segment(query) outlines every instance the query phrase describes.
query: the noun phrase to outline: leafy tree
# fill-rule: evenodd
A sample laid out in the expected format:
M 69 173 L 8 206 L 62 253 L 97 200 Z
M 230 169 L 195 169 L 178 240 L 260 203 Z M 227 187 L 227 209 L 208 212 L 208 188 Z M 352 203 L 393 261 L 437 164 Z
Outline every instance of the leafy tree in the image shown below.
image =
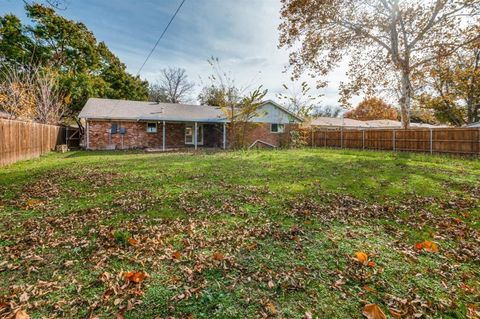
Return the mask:
M 150 95 L 160 102 L 175 103 L 180 103 L 188 101 L 195 85 L 191 82 L 189 82 L 185 69 L 179 68 L 165 68 L 161 70 L 160 77 L 156 84 L 150 87 Z
M 25 5 L 27 15 L 33 23 L 29 25 L 22 25 L 19 19 L 11 14 L 0 17 L 0 29 L 2 33 L 0 40 L 0 61 L 4 61 L 1 68 L 21 66 L 26 69 L 32 64 L 41 68 L 47 68 L 57 74 L 59 88 L 68 98 L 70 115 L 76 115 L 90 96 L 121 99 L 144 100 L 148 99 L 148 83 L 126 72 L 126 67 L 108 48 L 104 42 L 98 43 L 93 34 L 84 24 L 69 20 L 59 15 L 50 7 L 35 3 Z
M 311 115 L 319 105 L 321 95 L 312 95 L 310 87 L 307 82 L 303 82 L 300 84 L 300 88 L 297 88 L 294 81 L 290 87 L 283 83 L 284 92 L 277 95 L 277 98 L 285 103 L 287 108 L 294 113 L 301 117 L 305 117 Z
M 34 43 L 29 37 L 24 34 L 24 29 L 19 18 L 10 14 L 4 16 L 0 16 L 0 35 L 1 33 L 0 42 L 0 62 L 4 65 L 14 65 L 18 63 L 25 63 L 29 61 L 34 47 Z
M 385 119 L 394 120 L 398 120 L 398 112 L 396 109 L 389 105 L 381 99 L 377 97 L 373 97 L 364 99 L 355 109 L 349 111 L 345 114 L 345 118 L 349 118 L 359 120 L 378 120 Z
M 390 88 L 398 93 L 403 125 L 408 128 L 410 120 L 410 111 L 416 80 L 423 77 L 422 68 L 439 54 L 447 56 L 479 36 L 473 30 L 480 13 L 480 0 L 427 0 L 423 1 L 405 0 L 332 0 L 328 1 L 306 0 L 282 0 L 280 34 L 280 47 L 297 48 L 290 54 L 290 62 L 294 67 L 294 76 L 298 77 L 304 70 L 311 70 L 313 75 L 325 76 L 336 67 L 346 54 L 351 55 L 349 75 L 350 81 L 341 85 L 342 102 L 346 103 L 352 95 L 362 91 L 368 95 L 374 93 L 377 88 Z M 296 42 L 302 42 L 299 47 Z
M 201 105 L 208 105 L 215 106 L 219 107 L 220 105 L 237 103 L 236 102 L 239 98 L 238 88 L 234 87 L 229 88 L 222 86 L 218 87 L 214 84 L 204 86 L 198 96 L 198 100 Z M 226 101 L 226 99 L 231 101 Z
M 437 59 L 427 78 L 425 92 L 419 97 L 419 102 L 422 107 L 433 112 L 435 116 L 440 122 L 449 123 L 453 125 L 459 126 L 480 121 L 480 41 L 478 41 L 458 51 L 450 58 L 442 58 Z

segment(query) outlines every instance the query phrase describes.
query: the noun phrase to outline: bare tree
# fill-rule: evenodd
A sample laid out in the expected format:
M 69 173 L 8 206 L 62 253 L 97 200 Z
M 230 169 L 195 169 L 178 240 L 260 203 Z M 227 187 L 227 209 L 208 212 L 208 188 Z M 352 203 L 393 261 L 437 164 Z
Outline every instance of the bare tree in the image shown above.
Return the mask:
M 0 83 L 0 109 L 8 113 L 11 119 L 23 118 L 30 119 L 34 117 L 35 101 L 35 93 L 33 89 L 34 85 L 34 78 L 32 70 L 21 69 L 20 67 L 6 66 L 8 67 L 3 68 Z
M 414 81 L 422 76 L 422 67 L 440 55 L 448 56 L 480 35 L 472 31 L 477 23 L 480 15 L 480 0 L 335 0 L 327 1 L 305 0 L 282 0 L 283 6 L 281 13 L 283 21 L 279 28 L 281 32 L 280 45 L 292 48 L 297 47 L 296 43 L 301 42 L 299 49 L 291 53 L 290 62 L 294 67 L 294 75 L 298 77 L 304 70 L 310 69 L 314 75 L 326 76 L 347 54 L 351 56 L 349 75 L 350 82 L 342 86 L 343 104 L 354 94 L 364 91 L 371 94 L 374 89 L 388 86 L 390 81 L 397 81 L 400 95 L 399 100 L 403 125 L 408 128 L 410 120 L 410 108 L 414 90 Z M 327 85 L 324 81 L 319 85 Z M 465 34 L 472 35 L 465 38 Z
M 185 69 L 176 67 L 165 68 L 161 70 L 160 78 L 158 79 L 157 83 L 152 86 L 151 87 L 154 99 L 158 102 L 179 103 L 188 101 L 195 85 L 193 82 L 189 82 Z
M 160 103 L 161 102 L 167 103 L 169 101 L 163 88 L 158 84 L 150 84 L 149 89 L 149 101 Z
M 4 71 L 0 85 L 0 108 L 10 114 L 12 118 L 30 119 L 40 123 L 53 124 L 58 124 L 65 111 L 66 98 L 60 91 L 58 85 L 58 76 L 48 69 L 40 69 L 36 67 L 19 68 L 11 67 L 6 67 Z
M 35 119 L 37 122 L 51 124 L 58 124 L 66 109 L 65 104 L 66 100 L 63 94 L 60 92 L 58 84 L 58 78 L 49 68 L 44 70 L 37 70 L 34 79 L 34 86 L 33 90 L 35 97 Z

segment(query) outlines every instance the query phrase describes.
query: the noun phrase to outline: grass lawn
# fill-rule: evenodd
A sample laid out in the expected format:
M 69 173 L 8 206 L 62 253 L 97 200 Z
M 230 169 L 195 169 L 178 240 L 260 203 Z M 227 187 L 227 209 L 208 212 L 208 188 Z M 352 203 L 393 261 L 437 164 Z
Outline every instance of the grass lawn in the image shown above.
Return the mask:
M 75 152 L 56 154 L 0 168 L 0 318 L 27 313 L 30 317 L 121 318 L 362 318 L 363 305 L 377 303 L 389 318 L 478 318 L 480 298 L 480 160 L 414 154 L 320 149 L 300 150 L 232 152 L 208 154 L 148 154 L 121 152 Z M 355 258 L 358 251 L 368 255 L 363 264 Z

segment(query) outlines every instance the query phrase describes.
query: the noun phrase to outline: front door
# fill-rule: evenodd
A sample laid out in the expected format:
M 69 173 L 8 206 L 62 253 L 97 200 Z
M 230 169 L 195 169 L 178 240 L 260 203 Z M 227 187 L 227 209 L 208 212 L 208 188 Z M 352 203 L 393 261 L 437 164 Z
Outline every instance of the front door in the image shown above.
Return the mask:
M 185 128 L 185 144 L 188 145 L 194 145 L 194 129 L 195 129 L 194 125 L 186 125 Z M 203 145 L 203 125 L 199 124 L 197 126 L 197 145 Z

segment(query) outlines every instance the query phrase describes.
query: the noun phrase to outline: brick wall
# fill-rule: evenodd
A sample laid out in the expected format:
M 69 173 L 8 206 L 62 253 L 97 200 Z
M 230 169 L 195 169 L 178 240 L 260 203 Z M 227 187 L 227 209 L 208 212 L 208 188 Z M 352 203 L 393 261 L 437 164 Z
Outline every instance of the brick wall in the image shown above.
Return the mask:
M 147 132 L 147 122 L 104 121 L 94 121 L 88 120 L 88 149 L 109 149 L 113 148 L 118 149 L 143 148 L 162 148 L 162 123 L 157 123 L 157 133 L 151 133 Z M 166 147 L 180 147 L 184 146 L 184 123 L 166 123 Z M 127 129 L 124 135 L 118 133 L 114 134 L 110 134 L 112 123 L 118 123 L 118 129 L 123 128 Z
M 88 129 L 89 149 L 120 149 L 143 148 L 162 148 L 162 123 L 157 123 L 157 133 L 148 133 L 146 129 L 148 123 L 144 122 L 108 121 L 98 121 L 88 120 Z M 279 147 L 287 145 L 289 140 L 289 132 L 295 125 L 285 124 L 285 133 L 271 133 L 271 124 L 267 123 L 249 123 L 245 137 L 245 146 L 248 147 L 257 140 L 261 140 L 265 142 Z M 193 145 L 185 145 L 185 123 L 166 123 L 166 148 L 176 148 L 193 147 Z M 204 142 L 203 147 L 210 147 L 221 148 L 223 145 L 223 124 L 204 124 Z M 110 129 L 113 123 L 117 123 L 119 128 L 126 128 L 126 134 L 110 134 Z M 227 148 L 230 143 L 231 136 L 227 136 Z
M 162 148 L 162 123 L 157 123 L 157 133 L 150 133 L 146 131 L 147 122 L 106 121 L 98 121 L 88 120 L 88 135 L 89 143 L 88 148 L 93 150 L 100 149 L 121 149 L 144 148 Z M 170 123 L 166 122 L 166 148 L 176 148 L 193 147 L 193 145 L 185 145 L 185 123 Z M 204 147 L 222 147 L 223 141 L 223 126 L 220 124 L 204 124 Z M 123 135 L 119 133 L 114 134 L 110 134 L 112 123 L 117 123 L 118 129 L 122 128 L 126 128 L 126 134 Z
M 271 123 L 248 123 L 247 130 L 244 142 L 246 148 L 251 145 L 257 140 L 260 140 L 278 147 L 286 146 L 289 142 L 289 131 L 297 126 L 293 124 L 285 124 L 285 133 L 271 133 Z

